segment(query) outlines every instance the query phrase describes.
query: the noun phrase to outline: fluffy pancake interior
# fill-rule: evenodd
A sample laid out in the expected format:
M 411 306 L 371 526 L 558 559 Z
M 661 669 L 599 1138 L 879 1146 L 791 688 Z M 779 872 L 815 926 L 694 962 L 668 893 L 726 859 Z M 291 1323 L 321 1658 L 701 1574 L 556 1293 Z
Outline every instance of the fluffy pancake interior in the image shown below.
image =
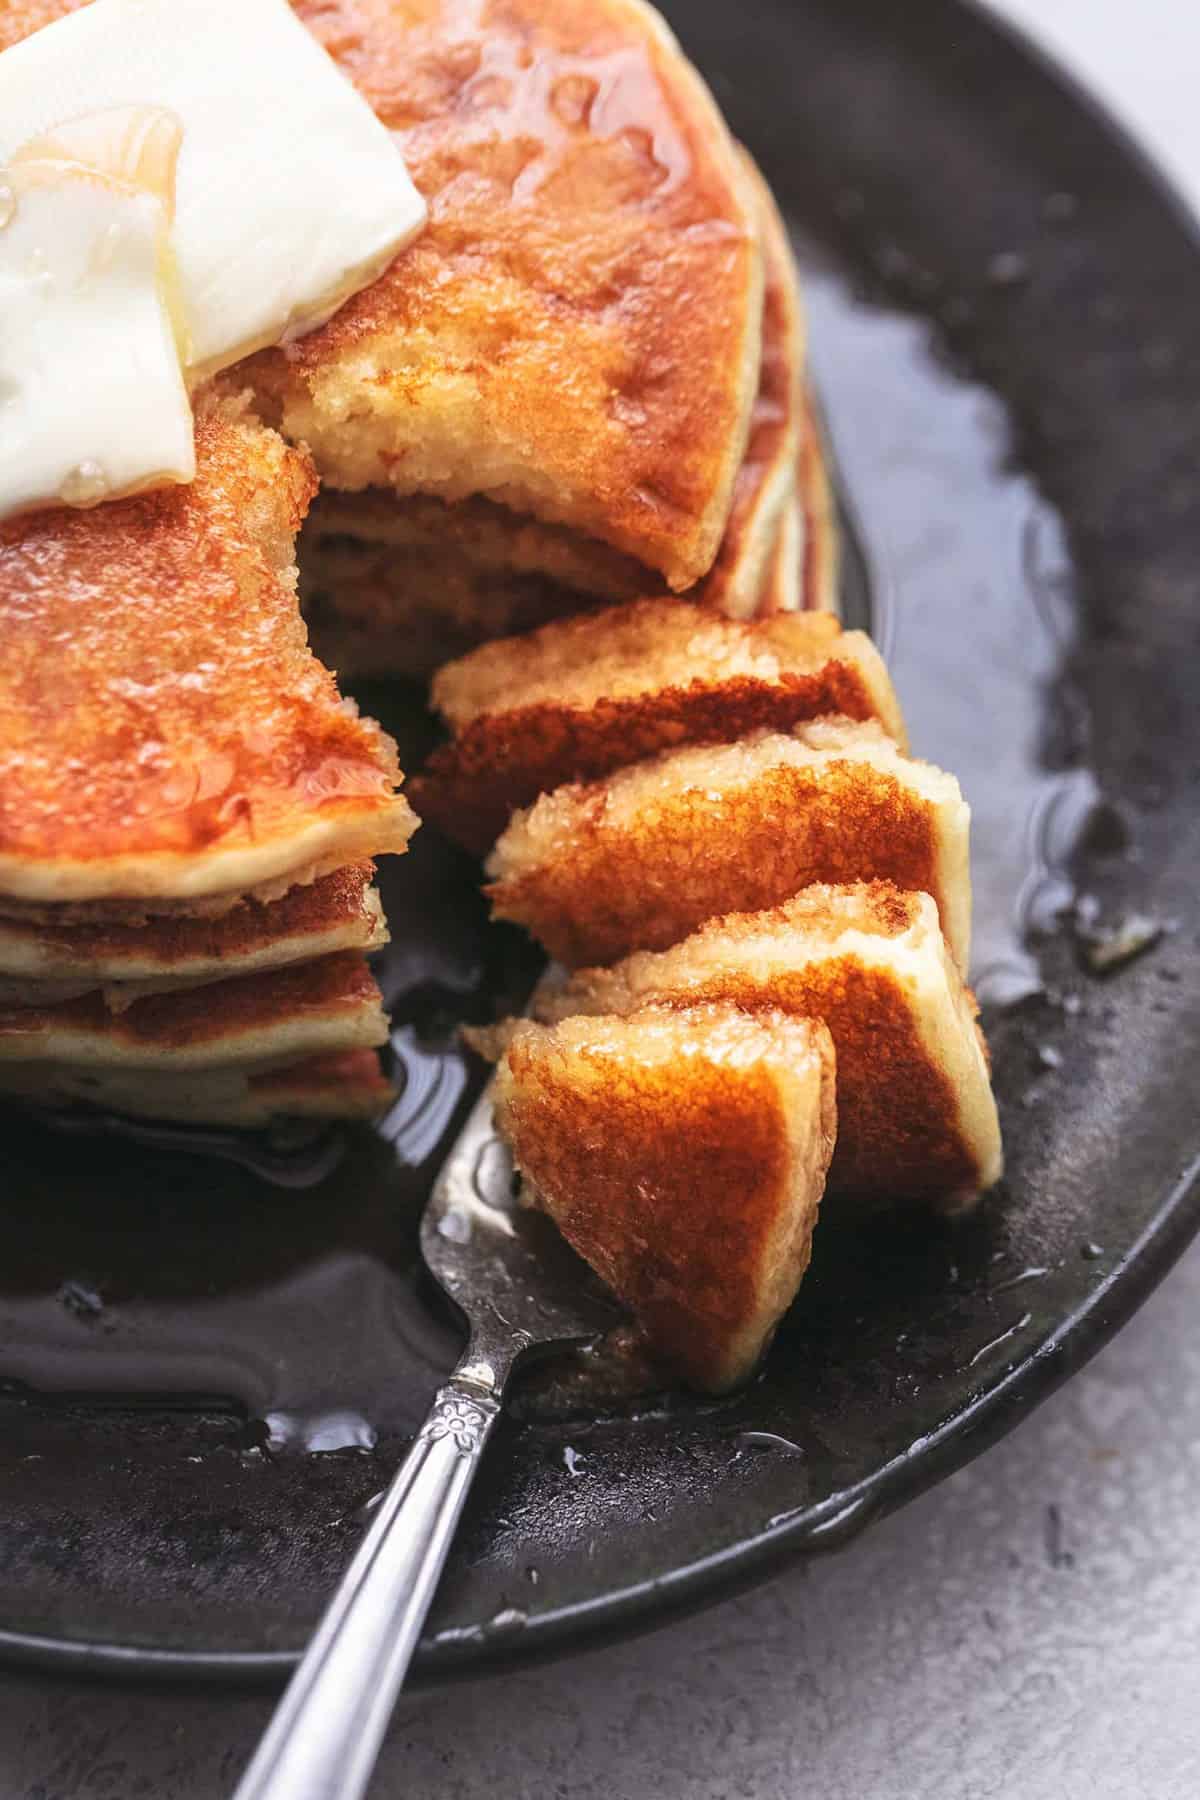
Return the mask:
M 650 1003 L 682 1005 L 717 1002 L 824 1019 L 837 1050 L 839 1131 L 829 1187 L 866 1200 L 912 1197 L 953 1204 L 997 1181 L 1002 1165 L 999 1125 L 974 1001 L 949 957 L 930 896 L 900 892 L 884 882 L 841 887 L 813 886 L 775 909 L 714 920 L 664 953 L 638 953 L 609 969 L 585 970 L 539 1000 L 538 1015 L 555 1021 L 585 1013 L 624 1014 Z
M 887 712 L 883 724 L 901 742 L 904 726 L 885 672 L 871 643 L 861 632 L 842 632 L 837 620 L 820 613 L 779 616 L 755 622 L 732 621 L 677 602 L 649 599 L 547 626 L 522 638 L 490 644 L 439 671 L 431 689 L 434 702 L 457 733 L 484 712 L 510 712 L 539 705 L 583 708 L 647 695 L 660 688 L 715 683 L 738 678 L 774 683 L 787 675 L 810 675 L 839 659 L 870 672 L 869 698 Z
M 676 1010 L 649 1007 L 625 1018 L 572 1018 L 553 1028 L 518 1025 L 498 1075 L 498 1122 L 513 1144 L 516 1160 L 562 1231 L 630 1307 L 664 1360 L 698 1387 L 722 1391 L 749 1375 L 804 1274 L 835 1131 L 832 1049 L 823 1027 L 781 1016 L 753 1018 L 721 1005 Z

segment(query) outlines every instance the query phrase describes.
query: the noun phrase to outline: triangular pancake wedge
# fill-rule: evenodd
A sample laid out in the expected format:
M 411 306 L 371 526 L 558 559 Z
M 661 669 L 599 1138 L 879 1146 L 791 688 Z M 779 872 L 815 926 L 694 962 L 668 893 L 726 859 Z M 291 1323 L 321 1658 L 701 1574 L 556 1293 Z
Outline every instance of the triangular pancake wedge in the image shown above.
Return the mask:
M 813 886 L 773 910 L 715 919 L 671 950 L 636 954 L 608 970 L 585 970 L 539 1000 L 538 1015 L 553 1020 L 591 1013 L 624 1014 L 651 1003 L 689 1007 L 712 1002 L 824 1020 L 837 1053 L 838 1140 L 829 1182 L 830 1192 L 871 1200 L 926 1199 L 956 1210 L 999 1179 L 1002 1168 L 1000 1131 L 976 1005 L 948 954 L 931 898 L 875 883 L 841 887 Z
M 735 744 L 681 749 L 632 765 L 601 781 L 562 787 L 515 816 L 488 859 L 495 916 L 522 924 L 564 964 L 607 963 L 638 949 L 665 949 L 712 916 L 777 904 L 811 883 L 880 878 L 933 895 L 959 968 L 967 967 L 970 931 L 969 810 L 953 777 L 902 755 L 877 724 L 823 719 L 787 734 L 762 732 Z
M 527 1023 L 518 1025 L 497 1074 L 497 1121 L 535 1195 L 572 1245 L 628 1305 L 660 1357 L 694 1387 L 721 1392 L 749 1376 L 805 1272 L 835 1132 L 833 1053 L 824 1027 L 779 1016 L 750 1017 L 726 1005 L 679 1009 L 647 1008 L 624 1017 L 573 1019 L 551 1028 Z
M 594 780 L 659 751 L 691 744 L 730 742 L 755 729 L 784 730 L 826 714 L 878 720 L 903 748 L 906 738 L 899 704 L 879 654 L 862 632 L 844 632 L 829 614 L 795 614 L 756 621 L 731 620 L 664 598 L 580 615 L 519 638 L 497 641 L 438 671 L 432 698 L 456 732 L 452 742 L 436 752 L 410 791 L 419 812 L 478 853 L 493 844 L 512 812 L 569 781 Z

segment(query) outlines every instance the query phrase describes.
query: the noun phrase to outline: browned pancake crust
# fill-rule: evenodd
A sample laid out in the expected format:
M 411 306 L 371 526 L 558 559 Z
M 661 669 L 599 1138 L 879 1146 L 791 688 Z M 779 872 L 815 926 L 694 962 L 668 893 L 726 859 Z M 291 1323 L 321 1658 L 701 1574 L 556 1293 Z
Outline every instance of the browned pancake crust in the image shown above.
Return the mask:
M 735 149 L 709 95 L 655 15 L 634 0 L 580 0 L 569 6 L 520 0 L 295 0 L 295 9 L 399 139 L 413 177 L 430 204 L 429 226 L 375 286 L 348 302 L 328 325 L 283 353 L 267 352 L 247 366 L 260 393 L 287 430 L 308 440 L 324 476 L 342 487 L 390 481 L 399 491 L 437 490 L 449 498 L 482 491 L 615 544 L 683 588 L 703 575 L 717 554 L 757 383 L 762 263 L 750 201 Z M 349 393 L 370 365 L 362 405 L 389 421 L 383 469 L 372 475 L 346 465 L 346 416 L 327 412 L 324 392 Z M 438 434 L 440 470 L 414 473 L 431 431 Z M 492 482 L 477 479 L 484 460 L 495 470 Z
M 721 1390 L 748 1371 L 730 1367 L 731 1348 L 762 1309 L 764 1273 L 791 1197 L 794 1150 L 777 1085 L 767 1066 L 732 1067 L 698 1053 L 663 1065 L 639 1061 L 636 1037 L 562 1052 L 552 1031 L 520 1027 L 507 1053 L 509 1076 L 499 1117 L 517 1159 L 566 1238 L 623 1300 L 647 1331 L 657 1355 L 695 1387 Z M 814 1026 L 806 1039 L 807 1050 L 825 1057 L 821 1096 L 824 1145 L 805 1241 L 794 1272 L 797 1282 L 807 1263 L 820 1186 L 834 1137 L 833 1059 L 823 1032 Z M 699 1048 L 722 1010 L 700 1007 L 681 1015 L 681 1030 L 693 1031 Z
M 272 1104 L 284 1115 L 291 1106 L 306 1116 L 316 1115 L 370 1117 L 385 1109 L 395 1097 L 395 1089 L 385 1076 L 377 1053 L 371 1049 L 314 1056 L 281 1068 L 256 1073 L 247 1078 L 250 1091 L 255 1098 Z
M 300 544 L 302 602 L 317 648 L 340 673 L 384 671 L 420 678 L 478 645 L 587 610 L 600 600 L 622 601 L 665 591 L 653 571 L 592 538 L 524 517 L 477 496 L 450 506 L 430 496 L 401 496 L 375 488 L 352 494 L 326 488 L 304 524 Z M 757 197 L 766 253 L 760 375 L 745 456 L 738 472 L 725 531 L 713 568 L 687 597 L 743 618 L 757 611 L 783 514 L 795 501 L 805 335 L 796 272 L 784 227 L 765 184 L 747 155 L 744 160 Z
M 681 947 L 673 970 L 647 957 L 603 971 L 581 970 L 562 991 L 547 995 L 540 1008 L 551 1019 L 591 1010 L 602 1014 L 652 1004 L 688 1007 L 704 1003 L 726 1003 L 754 1013 L 766 1009 L 825 1021 L 836 1048 L 839 1126 L 829 1183 L 830 1191 L 872 1201 L 883 1195 L 921 1200 L 968 1194 L 979 1187 L 980 1170 L 974 1150 L 963 1134 L 958 1098 L 943 1069 L 931 1057 L 914 1016 L 912 998 L 900 977 L 867 962 L 843 941 L 850 932 L 885 939 L 902 936 L 917 920 L 922 901 L 880 882 L 845 889 L 844 898 L 818 887 L 773 910 L 714 919 Z M 792 930 L 829 944 L 829 959 L 789 967 L 767 966 L 752 951 L 741 960 L 739 945 L 777 931 L 783 944 Z M 970 1017 L 979 1011 L 968 989 Z M 986 1061 L 988 1047 L 975 1026 Z
M 763 230 L 765 279 L 759 384 L 752 411 L 749 441 L 734 484 L 732 505 L 718 555 L 695 596 L 705 604 L 736 617 L 752 616 L 766 572 L 775 532 L 795 490 L 795 473 L 804 394 L 805 327 L 801 306 L 799 280 L 785 226 L 767 184 L 750 157 L 744 156 L 748 175 L 755 192 Z
M 419 814 L 480 855 L 490 848 L 515 810 L 570 781 L 592 781 L 654 753 L 681 745 L 731 742 L 759 728 L 784 731 L 801 722 L 832 713 L 859 720 L 882 717 L 887 729 L 904 735 L 898 707 L 883 708 L 879 691 L 851 653 L 851 639 L 840 657 L 841 628 L 833 617 L 815 614 L 761 622 L 724 621 L 720 632 L 730 654 L 802 657 L 817 664 L 810 671 L 721 674 L 719 652 L 710 648 L 701 669 L 689 680 L 688 638 L 697 623 L 678 602 L 649 600 L 552 625 L 528 637 L 491 644 L 462 663 L 444 670 L 434 685 L 435 703 L 484 672 L 493 706 L 470 718 L 453 741 L 436 751 L 409 790 Z M 542 652 L 552 653 L 565 678 L 603 658 L 628 644 L 628 664 L 644 671 L 642 692 L 584 702 L 569 698 L 521 703 L 522 681 L 538 677 Z
M 0 526 L 0 888 L 33 898 L 59 898 L 37 882 L 71 879 L 71 898 L 172 891 L 178 871 L 202 872 L 218 850 L 260 856 L 275 844 L 286 863 L 290 844 L 315 824 L 354 831 L 357 855 L 402 846 L 410 828 L 408 809 L 394 792 L 399 773 L 392 741 L 340 700 L 332 679 L 309 652 L 289 573 L 293 536 L 315 487 L 309 460 L 247 417 L 236 402 L 209 398 L 196 411 L 197 477 L 193 484 L 106 505 L 88 513 L 56 510 Z
M 765 766 L 744 786 L 712 792 L 695 785 L 646 803 L 631 822 L 611 824 L 603 781 L 558 791 L 572 802 L 571 846 L 556 856 L 486 888 L 495 916 L 522 924 L 566 966 L 612 962 L 638 949 L 666 949 L 718 914 L 770 908 L 808 885 L 885 878 L 904 890 L 939 892 L 938 845 L 928 808 L 889 775 L 863 764 L 834 760 L 818 768 L 786 765 Z
M 40 1043 L 58 1032 L 82 1032 L 131 1049 L 167 1054 L 180 1048 L 193 1052 L 208 1043 L 222 1049 L 252 1031 L 302 1018 L 311 1021 L 355 1014 L 379 1004 L 379 991 L 363 956 L 350 951 L 267 972 L 257 973 L 202 987 L 142 998 L 117 1015 L 108 1011 L 99 993 L 43 1009 L 0 1009 L 0 1048 L 35 1059 Z
M 28 936 L 54 960 L 79 966 L 120 965 L 123 959 L 135 958 L 139 964 L 159 967 L 165 974 L 179 967 L 208 962 L 236 962 L 284 939 L 316 938 L 339 929 L 361 928 L 364 943 L 374 934 L 375 916 L 366 899 L 373 874 L 373 863 L 350 865 L 308 885 L 295 887 L 279 899 L 266 904 L 247 899 L 216 916 L 161 915 L 148 922 L 133 924 L 105 921 L 58 924 L 40 921 L 28 926 Z M 20 925 L 19 917 L 6 922 L 11 926 Z

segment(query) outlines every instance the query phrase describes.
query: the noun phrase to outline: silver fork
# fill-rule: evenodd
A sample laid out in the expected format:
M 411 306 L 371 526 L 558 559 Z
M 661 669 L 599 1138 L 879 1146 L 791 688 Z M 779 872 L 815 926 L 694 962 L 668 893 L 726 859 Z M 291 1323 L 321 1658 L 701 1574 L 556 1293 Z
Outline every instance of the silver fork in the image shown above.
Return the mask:
M 356 1800 L 364 1792 L 486 1444 L 500 1413 L 506 1385 L 518 1361 L 534 1348 L 584 1344 L 616 1321 L 615 1306 L 592 1288 L 584 1268 L 541 1214 L 515 1203 L 510 1160 L 493 1127 L 490 1085 L 475 1106 L 438 1179 L 421 1222 L 421 1248 L 428 1269 L 468 1319 L 469 1337 L 465 1353 L 435 1401 L 343 1578 L 236 1792 L 235 1800 Z

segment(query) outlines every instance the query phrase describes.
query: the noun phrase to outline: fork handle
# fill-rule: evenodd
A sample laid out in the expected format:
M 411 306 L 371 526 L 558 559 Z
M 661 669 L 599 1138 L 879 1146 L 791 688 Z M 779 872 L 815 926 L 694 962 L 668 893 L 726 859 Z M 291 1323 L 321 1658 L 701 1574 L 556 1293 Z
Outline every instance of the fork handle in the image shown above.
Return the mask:
M 378 1513 L 346 1572 L 237 1789 L 234 1800 L 356 1800 L 364 1793 L 482 1454 L 500 1410 L 500 1391 L 489 1394 L 457 1374 L 438 1391 L 427 1419 L 380 1504 Z

